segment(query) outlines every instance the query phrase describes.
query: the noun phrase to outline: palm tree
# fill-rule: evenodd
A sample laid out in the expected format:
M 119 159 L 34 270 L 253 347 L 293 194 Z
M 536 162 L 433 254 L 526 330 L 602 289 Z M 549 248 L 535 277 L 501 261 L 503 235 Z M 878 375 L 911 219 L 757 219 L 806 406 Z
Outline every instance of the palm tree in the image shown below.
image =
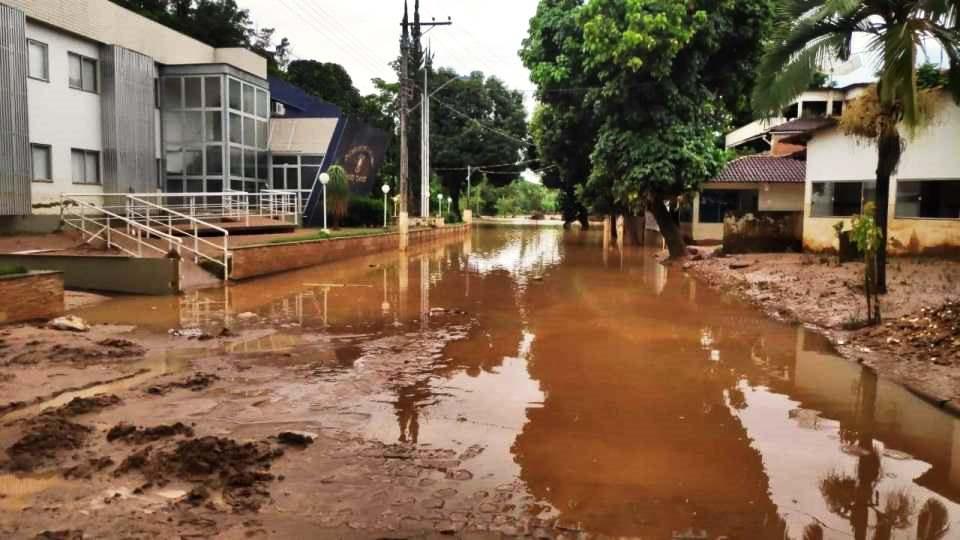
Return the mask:
M 349 202 L 349 181 L 345 170 L 340 165 L 333 165 L 327 172 L 330 178 L 328 188 L 328 197 L 330 205 L 330 210 L 334 229 L 339 229 L 341 221 L 347 214 Z
M 955 100 L 960 104 L 960 37 L 957 26 L 960 4 L 959 0 L 776 0 L 779 5 L 779 22 L 775 27 L 770 44 L 761 62 L 753 94 L 754 110 L 765 115 L 780 111 L 807 88 L 822 64 L 831 59 L 848 60 L 851 54 L 854 35 L 867 36 L 867 50 L 875 55 L 879 63 L 877 94 L 879 101 L 872 137 L 877 146 L 878 160 L 876 175 L 877 224 L 887 239 L 889 180 L 899 164 L 904 145 L 900 130 L 903 125 L 911 136 L 922 121 L 920 93 L 917 87 L 917 53 L 927 39 L 937 42 L 949 58 L 952 68 L 946 82 Z M 880 292 L 886 292 L 886 242 L 882 242 L 878 254 L 878 284 Z

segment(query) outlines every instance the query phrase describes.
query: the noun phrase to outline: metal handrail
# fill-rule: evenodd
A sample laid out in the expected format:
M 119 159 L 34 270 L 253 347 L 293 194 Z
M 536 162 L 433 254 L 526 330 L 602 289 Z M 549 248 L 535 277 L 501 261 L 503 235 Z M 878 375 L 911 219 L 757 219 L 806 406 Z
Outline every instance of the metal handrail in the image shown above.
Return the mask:
M 80 231 L 83 236 L 89 236 L 84 240 L 84 244 L 102 237 L 108 248 L 112 247 L 134 257 L 142 257 L 144 246 L 163 254 L 172 250 L 181 255 L 182 239 L 155 229 L 126 217 L 91 203 L 80 200 L 70 194 L 61 194 L 60 201 L 61 219 L 63 223 Z M 155 237 L 167 240 L 168 244 L 167 251 L 144 240 L 149 237 Z M 129 239 L 135 243 L 137 251 L 131 250 L 114 240 L 114 235 Z M 134 234 L 113 228 L 112 220 L 126 225 L 128 231 L 136 231 Z M 72 212 L 68 214 L 68 201 L 71 206 L 75 206 L 81 209 L 79 213 Z M 97 213 L 96 217 L 86 215 L 87 208 Z M 88 222 L 92 225 L 92 229 L 88 230 L 87 226 Z
M 154 208 L 162 212 L 174 215 L 186 220 L 192 227 L 193 249 L 187 246 L 187 250 L 194 252 L 194 262 L 198 264 L 201 257 L 223 266 L 225 279 L 228 277 L 229 267 L 228 261 L 229 257 L 229 231 L 211 223 L 160 205 L 142 199 L 135 195 L 127 195 L 127 200 L 134 203 Z M 211 241 L 200 238 L 198 229 L 202 226 L 214 230 L 220 233 L 224 238 L 221 246 Z M 207 255 L 200 250 L 201 243 L 218 250 L 222 250 L 223 256 L 222 260 Z M 148 209 L 143 217 L 149 227 L 151 218 Z M 171 233 L 175 228 L 170 219 L 165 225 Z M 131 206 L 129 210 L 135 214 L 137 206 Z M 154 220 L 163 223 L 155 217 Z M 175 229 L 180 231 L 187 232 L 180 229 Z

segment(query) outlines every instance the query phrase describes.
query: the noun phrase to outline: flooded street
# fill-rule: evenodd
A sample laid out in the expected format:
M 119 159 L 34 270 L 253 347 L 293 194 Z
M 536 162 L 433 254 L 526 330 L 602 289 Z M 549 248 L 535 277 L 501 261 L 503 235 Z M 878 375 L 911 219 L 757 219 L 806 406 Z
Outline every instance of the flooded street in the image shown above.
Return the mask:
M 120 421 L 146 425 L 183 420 L 199 434 L 259 440 L 285 430 L 312 434 L 317 443 L 303 450 L 288 450 L 270 469 L 278 475 L 258 513 L 237 516 L 227 512 L 230 497 L 193 510 L 175 501 L 191 489 L 181 478 L 142 489 L 140 477 L 95 472 L 86 480 L 69 480 L 42 468 L 32 473 L 0 473 L 0 533 L 27 538 L 68 518 L 94 538 L 100 526 L 143 538 L 173 531 L 224 537 L 324 537 L 412 536 L 432 531 L 552 537 L 563 534 L 653 538 L 856 538 L 913 539 L 960 538 L 960 423 L 902 389 L 833 354 L 825 339 L 802 328 L 784 325 L 654 259 L 653 252 L 637 248 L 603 251 L 598 236 L 546 227 L 480 227 L 465 240 L 424 246 L 409 253 L 357 259 L 170 298 L 122 297 L 74 312 L 92 324 L 135 326 L 121 334 L 146 346 L 147 355 L 124 366 L 125 379 L 86 386 L 81 394 L 116 393 L 124 403 L 77 419 L 103 432 Z M 76 391 L 1 415 L 0 443 L 6 449 L 20 434 L 17 421 L 78 396 Z M 122 461 L 128 449 L 97 437 L 82 452 Z M 37 367 L 14 372 L 20 381 L 38 380 L 59 369 L 69 379 L 74 367 Z M 218 381 L 198 389 L 175 385 L 190 371 L 215 373 Z M 817 528 L 823 536 L 803 536 Z

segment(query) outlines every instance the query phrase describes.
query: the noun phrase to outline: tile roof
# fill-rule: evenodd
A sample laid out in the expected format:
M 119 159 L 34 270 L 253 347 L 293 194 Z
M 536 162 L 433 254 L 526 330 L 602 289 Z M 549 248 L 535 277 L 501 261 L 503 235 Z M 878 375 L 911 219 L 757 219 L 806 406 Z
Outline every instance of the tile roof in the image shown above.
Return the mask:
M 786 157 L 776 157 L 764 154 L 759 154 L 740 157 L 729 162 L 724 168 L 711 182 L 727 182 L 752 183 L 756 182 L 779 183 L 803 183 L 805 179 L 805 161 Z
M 836 124 L 836 120 L 832 118 L 818 118 L 799 118 L 770 128 L 769 132 L 774 133 L 801 133 L 815 131 L 826 127 L 830 127 Z

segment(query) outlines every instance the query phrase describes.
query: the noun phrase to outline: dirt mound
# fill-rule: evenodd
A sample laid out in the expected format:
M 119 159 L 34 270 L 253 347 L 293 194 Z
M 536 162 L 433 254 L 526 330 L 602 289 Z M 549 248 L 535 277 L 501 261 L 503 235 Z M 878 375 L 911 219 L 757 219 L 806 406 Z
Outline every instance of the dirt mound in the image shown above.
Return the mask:
M 82 530 L 62 530 L 58 531 L 44 531 L 38 534 L 34 538 L 34 540 L 84 540 L 84 534 Z
M 194 433 L 192 428 L 180 422 L 175 422 L 177 423 L 144 428 L 125 423 L 121 423 L 116 425 L 108 431 L 106 437 L 109 442 L 120 440 L 134 444 L 142 444 L 180 435 L 187 437 L 193 437 Z
M 50 339 L 25 341 L 16 347 L 11 347 L 9 354 L 0 356 L 0 366 L 16 366 L 35 365 L 44 361 L 85 365 L 106 360 L 124 359 L 143 356 L 147 349 L 136 343 L 128 340 L 112 338 L 93 341 L 86 337 L 81 337 L 72 334 L 68 336 L 55 336 Z
M 108 457 L 101 457 L 99 458 L 91 458 L 86 463 L 82 463 L 64 470 L 63 476 L 68 479 L 90 479 L 94 473 L 101 471 L 115 464 L 112 458 Z
M 59 416 L 50 415 L 38 417 L 25 424 L 25 433 L 23 437 L 6 450 L 10 458 L 9 469 L 17 471 L 31 471 L 38 467 L 45 461 L 55 458 L 57 453 L 64 450 L 74 450 L 80 448 L 84 443 L 92 428 L 71 422 Z
M 121 403 L 121 399 L 117 396 L 112 394 L 99 394 L 89 398 L 79 397 L 75 398 L 66 404 L 58 408 L 45 410 L 42 415 L 49 415 L 58 416 L 66 418 L 94 412 Z
M 155 395 L 163 395 L 174 389 L 188 389 L 192 391 L 200 391 L 205 389 L 220 379 L 217 375 L 204 372 L 197 372 L 180 381 L 149 386 L 146 390 L 147 393 Z
M 283 451 L 264 442 L 239 443 L 230 439 L 211 436 L 179 441 L 172 450 L 155 450 L 149 445 L 128 456 L 116 471 L 117 476 L 139 470 L 150 483 L 164 486 L 169 476 L 200 483 L 208 488 L 221 488 L 226 501 L 237 510 L 255 510 L 270 496 L 263 484 L 274 479 L 273 475 L 268 472 L 272 461 L 283 455 Z
M 304 448 L 314 443 L 313 437 L 301 433 L 291 432 L 280 432 L 277 437 L 278 442 L 285 445 Z

